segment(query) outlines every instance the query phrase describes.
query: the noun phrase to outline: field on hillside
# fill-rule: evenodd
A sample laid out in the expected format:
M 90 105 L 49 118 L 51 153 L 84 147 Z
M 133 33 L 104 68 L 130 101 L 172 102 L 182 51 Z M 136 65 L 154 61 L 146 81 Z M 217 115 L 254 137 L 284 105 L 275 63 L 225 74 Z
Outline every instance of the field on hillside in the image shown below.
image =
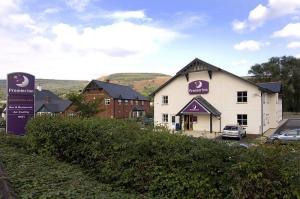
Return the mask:
M 37 79 L 36 82 L 36 86 L 40 86 L 44 89 L 50 90 L 59 95 L 60 96 L 64 97 L 64 95 L 70 92 L 78 92 L 78 91 L 83 89 L 88 83 L 88 81 L 72 80 L 62 80 L 44 79 Z M 0 100 L 1 100 L 5 99 L 6 87 L 6 80 L 0 80 Z
M 171 76 L 159 73 L 117 73 L 108 76 L 104 76 L 99 78 L 99 80 L 104 81 L 108 80 L 113 83 L 125 85 L 130 86 L 137 91 L 146 96 L 147 96 L 160 86 L 170 79 L 172 77 Z
M 172 77 L 164 74 L 156 73 L 117 73 L 108 76 L 104 76 L 99 78 L 100 81 L 105 81 L 109 79 L 111 83 L 120 84 L 130 86 L 135 90 L 139 92 L 145 96 L 147 96 L 164 83 Z M 63 98 L 67 93 L 73 92 L 77 92 L 85 87 L 88 83 L 88 81 L 72 80 L 64 80 L 42 79 L 36 79 L 36 86 L 40 86 L 44 89 L 49 90 L 57 94 Z M 0 80 L 0 101 L 5 99 L 6 91 L 6 80 Z

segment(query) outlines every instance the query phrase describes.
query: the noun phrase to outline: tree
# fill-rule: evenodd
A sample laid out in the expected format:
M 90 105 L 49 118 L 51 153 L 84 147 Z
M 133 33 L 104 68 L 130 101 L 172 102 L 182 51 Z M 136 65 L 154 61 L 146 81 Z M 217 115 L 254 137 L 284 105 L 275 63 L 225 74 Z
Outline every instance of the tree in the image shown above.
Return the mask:
M 282 57 L 274 57 L 270 58 L 268 62 L 252 66 L 248 73 L 253 75 L 252 80 L 256 82 L 264 82 L 277 81 L 281 81 L 283 86 L 283 111 L 298 112 L 300 111 L 300 59 L 290 56 L 284 56 Z
M 74 103 L 71 105 L 73 105 L 75 109 L 75 112 L 80 114 L 81 116 L 86 117 L 91 117 L 95 115 L 101 111 L 103 111 L 99 109 L 99 105 L 103 99 L 98 99 L 87 101 L 89 100 L 85 100 L 84 96 L 81 94 L 71 93 L 67 95 L 67 98 Z

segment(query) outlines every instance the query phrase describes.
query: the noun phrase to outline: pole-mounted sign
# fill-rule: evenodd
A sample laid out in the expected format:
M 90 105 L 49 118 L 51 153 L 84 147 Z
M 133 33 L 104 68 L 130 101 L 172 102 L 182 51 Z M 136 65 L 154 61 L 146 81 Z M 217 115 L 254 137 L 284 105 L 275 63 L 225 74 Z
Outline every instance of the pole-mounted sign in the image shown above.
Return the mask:
M 25 135 L 25 127 L 28 120 L 33 117 L 35 112 L 34 107 L 35 80 L 35 76 L 25 73 L 11 73 L 7 75 L 7 106 L 6 110 L 7 112 L 6 129 L 7 133 L 10 133 L 18 135 Z

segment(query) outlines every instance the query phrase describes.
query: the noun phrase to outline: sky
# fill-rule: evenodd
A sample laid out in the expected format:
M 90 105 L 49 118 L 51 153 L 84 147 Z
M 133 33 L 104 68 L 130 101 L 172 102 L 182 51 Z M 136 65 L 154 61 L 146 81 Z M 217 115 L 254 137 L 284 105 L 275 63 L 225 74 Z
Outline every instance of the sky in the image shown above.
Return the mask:
M 173 75 L 196 57 L 207 62 L 240 76 L 247 75 L 250 68 L 253 64 L 266 62 L 270 57 L 288 55 L 300 57 L 300 0 L 164 0 L 53 0 L 49 1 L 37 0 L 0 0 L 0 78 L 4 79 L 9 72 L 25 72 L 33 74 L 36 78 L 53 79 L 67 79 L 88 80 L 95 79 L 107 74 L 126 72 L 155 72 Z

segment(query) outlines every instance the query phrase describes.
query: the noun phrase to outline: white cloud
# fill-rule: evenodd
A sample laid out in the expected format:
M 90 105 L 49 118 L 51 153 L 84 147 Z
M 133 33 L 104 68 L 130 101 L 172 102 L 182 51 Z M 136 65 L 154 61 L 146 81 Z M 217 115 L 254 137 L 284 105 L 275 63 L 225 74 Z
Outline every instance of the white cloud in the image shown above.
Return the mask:
M 118 11 L 107 14 L 106 17 L 109 18 L 120 20 L 122 20 L 137 19 L 142 20 L 151 21 L 152 19 L 147 17 L 144 11 L 145 10 L 137 10 L 135 11 Z
M 234 20 L 232 23 L 233 30 L 237 32 L 242 32 L 247 26 L 246 22 L 244 21 Z
M 299 54 L 295 55 L 295 57 L 300 59 L 300 52 Z
M 24 71 L 35 74 L 39 77 L 69 79 L 83 79 L 96 78 L 101 74 L 119 72 L 127 72 L 132 67 L 138 67 L 130 70 L 140 71 L 138 66 L 142 66 L 144 58 L 157 52 L 167 43 L 181 36 L 181 34 L 170 29 L 151 24 L 147 21 L 139 21 L 138 23 L 127 21 L 116 21 L 106 25 L 100 25 L 96 27 L 90 26 L 77 26 L 64 23 L 54 24 L 45 24 L 47 28 L 43 28 L 42 31 L 37 31 L 32 27 L 43 27 L 38 20 L 25 13 L 12 13 L 6 15 L 6 19 L 10 19 L 10 24 L 0 24 L 0 46 L 5 46 L 5 48 L 0 48 L 1 71 L 1 75 L 15 71 Z M 19 27 L 26 27 L 27 31 L 17 28 Z
M 300 7 L 300 1 L 298 0 L 269 0 L 267 5 L 265 6 L 261 4 L 260 4 L 250 11 L 247 19 L 243 21 L 244 25 L 237 26 L 233 21 L 233 30 L 240 32 L 242 30 L 249 28 L 253 30 L 260 26 L 261 26 L 268 20 L 289 15 L 294 15 L 299 13 Z M 241 28 L 236 28 L 239 27 Z
M 66 0 L 66 4 L 73 9 L 79 12 L 81 12 L 85 10 L 85 9 L 89 4 L 91 0 Z
M 291 23 L 287 25 L 282 29 L 273 33 L 273 36 L 276 37 L 295 37 L 300 38 L 300 23 Z
M 293 41 L 295 42 L 290 42 L 287 46 L 287 48 L 291 48 L 292 49 L 296 48 L 300 48 L 300 41 Z
M 58 8 L 48 8 L 44 10 L 43 13 L 45 15 L 50 14 L 54 14 L 59 12 L 61 10 Z
M 1 0 L 0 3 L 0 15 L 3 14 L 4 14 L 11 11 L 12 10 L 17 10 L 19 7 L 20 0 Z
M 264 43 L 253 40 L 246 40 L 234 45 L 234 49 L 236 50 L 243 51 L 257 51 L 259 50 L 264 46 L 270 45 L 269 41 Z

